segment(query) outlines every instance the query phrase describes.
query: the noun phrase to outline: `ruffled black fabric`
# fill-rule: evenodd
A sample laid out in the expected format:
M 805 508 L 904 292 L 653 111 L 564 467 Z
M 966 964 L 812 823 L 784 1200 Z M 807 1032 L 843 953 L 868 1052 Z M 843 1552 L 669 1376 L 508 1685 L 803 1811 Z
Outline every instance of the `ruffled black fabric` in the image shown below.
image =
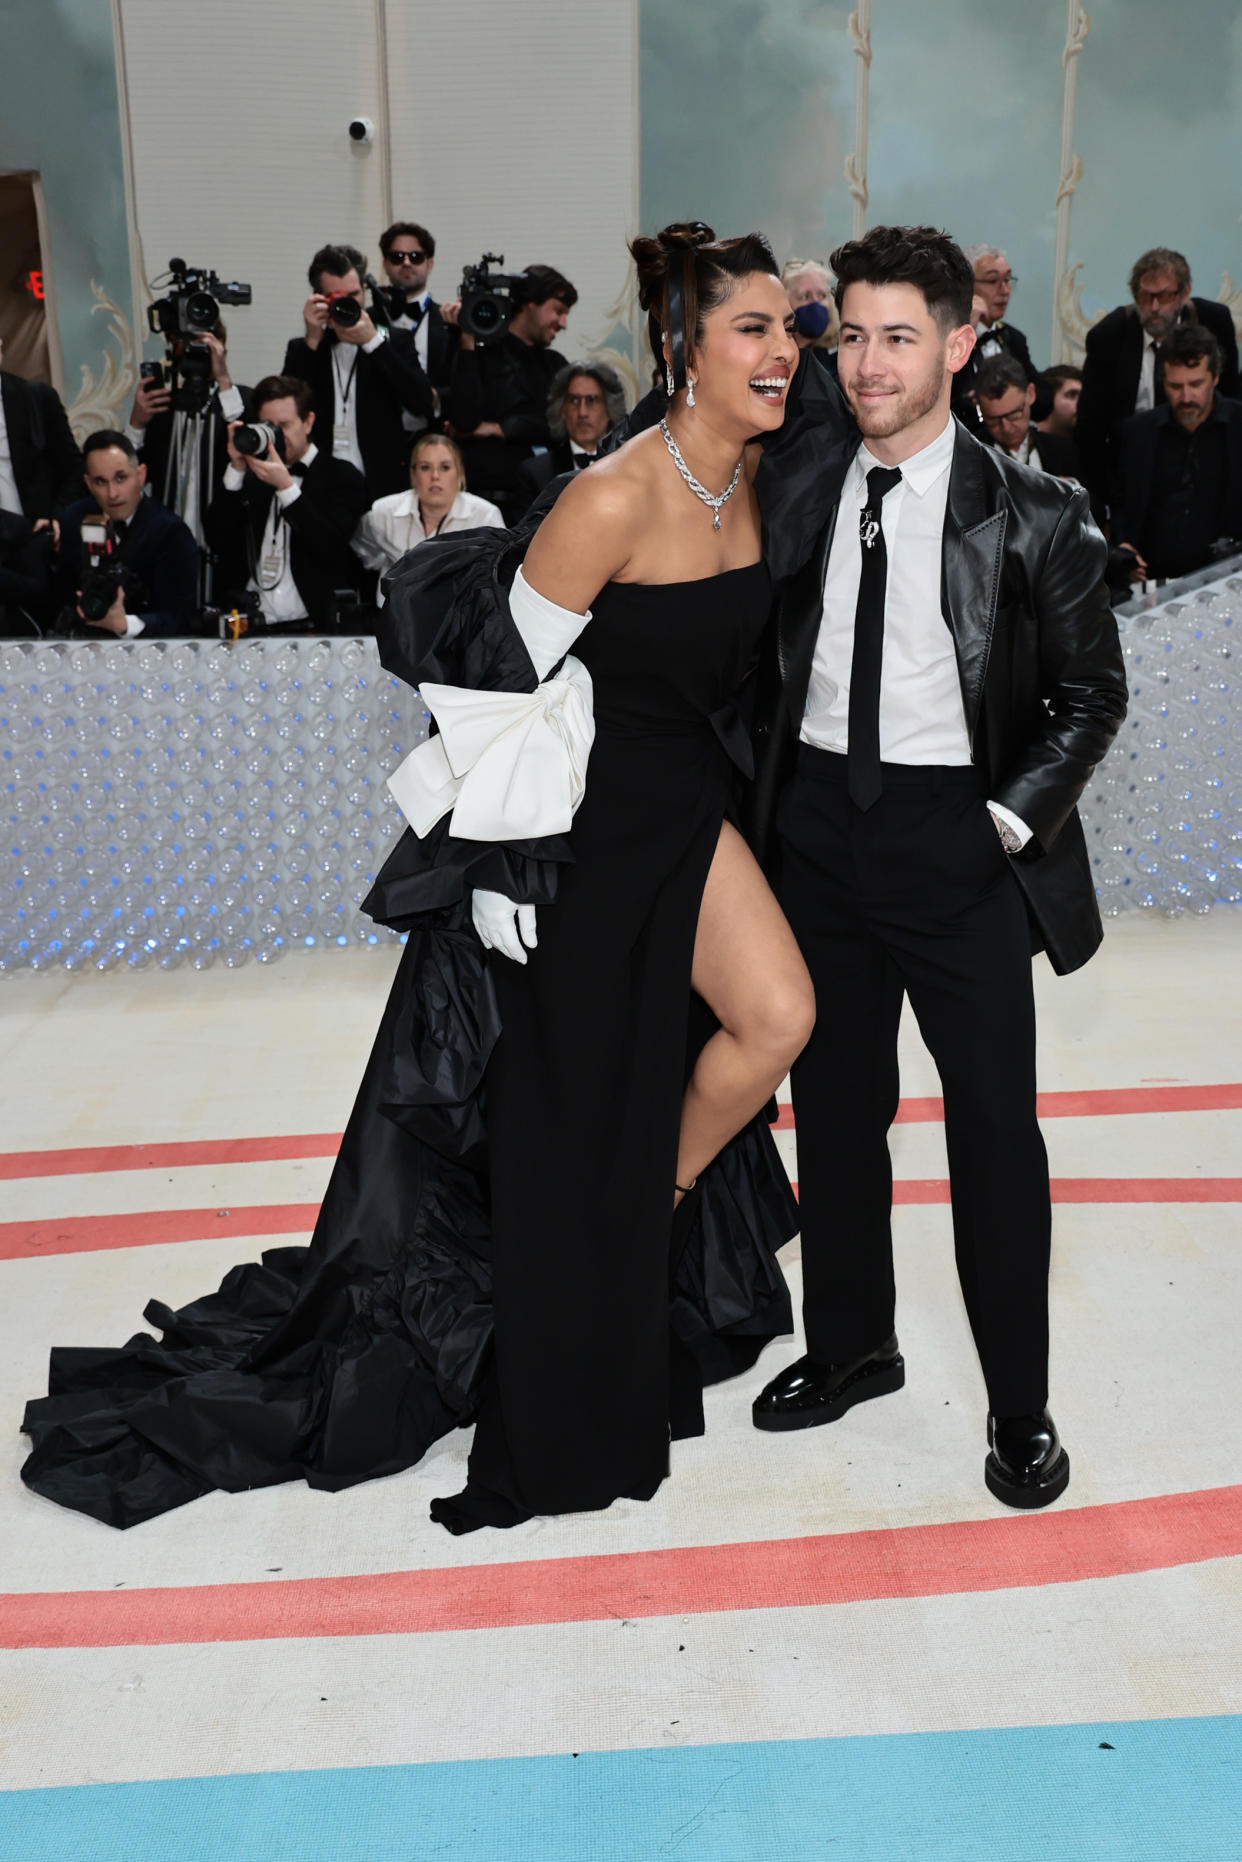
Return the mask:
M 412 1466 L 439 1437 L 474 1418 L 488 1386 L 492 1337 L 487 1176 L 486 1068 L 502 1031 L 492 975 L 469 921 L 469 892 L 482 885 L 545 905 L 555 899 L 558 873 L 572 857 L 568 836 L 502 846 L 455 841 L 443 822 L 423 841 L 407 832 L 379 874 L 365 909 L 409 936 L 309 1247 L 281 1247 L 229 1272 L 217 1291 L 174 1312 L 155 1300 L 144 1311 L 151 1328 L 117 1349 L 53 1349 L 48 1395 L 29 1403 L 22 1426 L 33 1442 L 21 1476 L 35 1492 L 115 1527 L 129 1527 L 216 1488 L 234 1492 L 299 1477 L 331 1491 Z M 797 1210 L 765 1124 L 756 1119 L 702 1175 L 695 1205 L 683 1222 L 671 1288 L 671 1328 L 693 1373 L 678 1433 L 693 1433 L 701 1385 L 740 1370 L 793 1321 L 775 1251 L 797 1231 Z M 525 545 L 523 533 L 479 531 L 425 545 L 388 575 L 381 643 L 384 664 L 414 685 L 425 678 L 486 689 L 532 690 L 535 674 L 507 611 L 504 591 Z M 722 720 L 721 737 L 737 738 L 733 720 Z

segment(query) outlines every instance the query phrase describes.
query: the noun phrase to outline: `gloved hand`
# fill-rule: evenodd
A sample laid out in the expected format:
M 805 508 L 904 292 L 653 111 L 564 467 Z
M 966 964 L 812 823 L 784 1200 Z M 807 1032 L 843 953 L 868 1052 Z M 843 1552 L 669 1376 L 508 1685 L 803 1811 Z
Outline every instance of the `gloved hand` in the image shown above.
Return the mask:
M 536 909 L 533 904 L 517 904 L 501 893 L 476 889 L 472 894 L 471 909 L 474 926 L 484 948 L 498 951 L 517 963 L 526 964 L 526 950 L 537 947 Z

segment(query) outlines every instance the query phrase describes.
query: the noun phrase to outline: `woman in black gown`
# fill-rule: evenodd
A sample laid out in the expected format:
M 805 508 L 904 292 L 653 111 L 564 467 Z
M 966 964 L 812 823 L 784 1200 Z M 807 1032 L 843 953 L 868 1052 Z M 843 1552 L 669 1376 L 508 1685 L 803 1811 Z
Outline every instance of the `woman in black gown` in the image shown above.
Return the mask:
M 433 1516 L 454 1532 L 651 1496 L 668 1471 L 669 1437 L 700 1431 L 702 1384 L 746 1366 L 790 1318 L 774 1250 L 796 1230 L 796 1214 L 761 1112 L 810 1032 L 814 999 L 793 937 L 731 818 L 733 788 L 748 758 L 742 709 L 770 599 L 754 491 L 755 435 L 779 426 L 797 355 L 774 259 L 760 237 L 720 242 L 698 225 L 634 242 L 642 298 L 672 390 L 666 418 L 570 483 L 542 523 L 427 546 L 391 574 L 381 644 L 385 664 L 419 685 L 445 736 L 429 751 L 458 800 L 452 817 L 418 819 L 382 873 L 366 908 L 411 934 L 310 1249 L 276 1249 L 182 1312 L 148 1308 L 164 1342 L 141 1335 L 120 1351 L 54 1351 L 50 1396 L 29 1405 L 25 1425 L 35 1444 L 23 1478 L 48 1497 L 125 1526 L 218 1485 L 233 1490 L 299 1475 L 330 1488 L 409 1465 L 447 1428 L 477 1420 L 466 1490 L 432 1505 Z M 454 751 L 453 706 L 524 703 L 560 730 L 590 675 L 595 736 L 572 828 L 546 754 L 516 757 L 496 780 Z

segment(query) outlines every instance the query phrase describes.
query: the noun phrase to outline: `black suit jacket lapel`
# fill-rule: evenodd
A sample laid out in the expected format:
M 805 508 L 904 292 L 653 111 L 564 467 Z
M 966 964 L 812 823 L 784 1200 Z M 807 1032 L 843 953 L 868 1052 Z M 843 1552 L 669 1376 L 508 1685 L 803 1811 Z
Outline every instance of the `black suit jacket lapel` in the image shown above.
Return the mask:
M 958 423 L 946 507 L 942 561 L 942 611 L 954 641 L 968 734 L 973 744 L 978 723 L 999 598 L 1007 517 L 1004 507 L 996 508 L 988 479 L 986 449 Z

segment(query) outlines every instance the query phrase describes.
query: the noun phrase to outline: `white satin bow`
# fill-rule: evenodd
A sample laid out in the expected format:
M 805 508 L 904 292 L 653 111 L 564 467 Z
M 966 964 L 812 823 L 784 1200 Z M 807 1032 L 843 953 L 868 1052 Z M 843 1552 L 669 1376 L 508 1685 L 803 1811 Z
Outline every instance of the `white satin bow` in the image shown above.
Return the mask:
M 459 838 L 480 841 L 530 839 L 567 831 L 584 793 L 588 758 L 594 735 L 592 679 L 584 664 L 568 655 L 557 678 L 543 682 L 531 693 L 488 692 L 435 684 L 423 684 L 420 695 L 439 727 L 439 735 L 419 745 L 387 779 L 389 789 L 415 832 L 422 838 L 451 808 L 453 834 Z

